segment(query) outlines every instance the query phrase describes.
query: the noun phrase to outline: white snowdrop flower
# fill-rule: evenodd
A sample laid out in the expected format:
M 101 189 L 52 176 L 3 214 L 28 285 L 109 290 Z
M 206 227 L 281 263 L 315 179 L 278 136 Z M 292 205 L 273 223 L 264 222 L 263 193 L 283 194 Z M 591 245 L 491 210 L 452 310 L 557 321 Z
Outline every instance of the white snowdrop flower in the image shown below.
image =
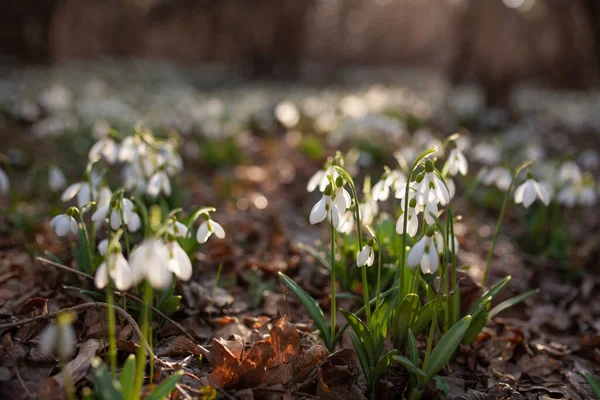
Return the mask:
M 433 201 L 430 201 L 425 205 L 424 210 L 424 216 L 425 220 L 428 225 L 435 225 L 436 223 L 436 219 L 438 216 L 438 209 L 437 202 Z
M 336 193 L 334 198 L 334 202 L 338 209 L 339 214 L 342 215 L 346 212 L 347 209 L 351 207 L 352 203 L 352 198 L 350 194 L 343 186 L 344 181 L 342 177 L 338 177 L 336 180 Z
M 430 232 L 422 237 L 410 250 L 407 259 L 407 265 L 412 268 L 420 265 L 423 273 L 428 273 L 433 274 L 437 271 L 439 262 L 439 256 L 434 242 L 431 235 L 434 234 Z
M 331 176 L 335 181 L 339 174 L 334 167 L 330 165 L 324 169 L 318 170 L 309 180 L 307 186 L 307 192 L 313 192 L 317 187 L 322 193 L 329 183 L 327 176 Z
M 119 146 L 112 138 L 108 137 L 103 137 L 94 144 L 88 153 L 88 157 L 90 161 L 94 162 L 102 158 L 104 158 L 108 164 L 112 165 L 117 161 L 119 154 Z
M 48 174 L 48 182 L 49 188 L 52 192 L 56 192 L 66 186 L 67 182 L 66 178 L 64 174 L 61 169 L 54 165 L 49 167 Z
M 374 261 L 374 251 L 372 246 L 373 244 L 371 239 L 368 244 L 363 247 L 357 254 L 357 266 L 359 267 L 368 266 L 372 266 Z
M 56 322 L 51 325 L 42 335 L 39 345 L 39 349 L 42 354 L 47 355 L 56 354 L 63 361 L 70 359 L 75 353 L 77 339 L 71 323 L 76 319 L 76 314 L 63 312 L 57 315 Z
M 417 234 L 419 224 L 418 215 L 418 207 L 416 203 L 416 199 L 412 198 L 410 201 L 407 213 L 407 227 L 406 232 L 409 236 L 413 237 Z M 396 232 L 401 235 L 404 234 L 404 220 L 405 216 L 403 213 L 398 219 L 396 226 Z
M 165 170 L 160 170 L 153 174 L 147 184 L 146 189 L 146 193 L 153 198 L 155 198 L 162 192 L 167 196 L 171 196 L 171 185 L 170 180 Z
M 433 236 L 438 253 L 438 254 L 442 255 L 444 252 L 444 239 L 442 233 L 436 230 Z M 459 243 L 455 235 L 454 237 L 454 247 L 457 254 L 459 250 Z M 452 252 L 452 241 L 449 237 L 448 240 L 448 248 L 447 248 L 450 253 Z
M 447 162 L 448 167 L 448 171 L 451 176 L 455 176 L 460 172 L 463 176 L 467 174 L 468 170 L 468 164 L 466 158 L 459 148 L 455 148 L 450 151 Z
M 578 196 L 578 191 L 575 185 L 570 185 L 562 189 L 561 189 L 557 196 L 557 201 L 561 204 L 569 208 L 573 208 L 576 205 Z
M 421 178 L 418 175 L 417 180 L 419 184 L 416 195 L 417 201 L 419 205 L 424 205 L 429 202 L 434 201 L 438 202 L 443 205 L 449 204 L 450 198 L 449 193 L 444 183 L 434 172 L 433 163 L 429 160 L 427 160 L 425 166 L 425 171 Z M 420 183 L 418 180 L 422 179 Z
M 146 177 L 141 166 L 138 162 L 135 162 L 125 166 L 122 171 L 123 179 L 123 185 L 125 189 L 130 190 L 135 189 L 139 191 L 144 191 L 146 187 Z
M 95 223 L 102 224 L 107 219 L 112 230 L 118 230 L 124 223 L 130 232 L 135 232 L 141 227 L 141 220 L 138 214 L 134 212 L 134 204 L 129 199 L 125 198 L 121 201 L 123 202 L 117 200 L 113 205 L 110 201 L 95 211 L 91 218 Z
M 497 146 L 481 142 L 474 146 L 471 151 L 471 155 L 473 156 L 473 159 L 483 164 L 491 166 L 498 164 L 501 160 L 502 156 L 500 148 Z
M 580 181 L 569 185 L 560 190 L 557 197 L 558 202 L 563 205 L 570 208 L 574 207 L 578 204 L 586 207 L 593 206 L 596 202 L 597 194 L 594 185 L 593 179 L 589 173 L 586 173 Z
M 197 232 L 196 237 L 197 241 L 201 244 L 205 243 L 213 233 L 220 239 L 225 239 L 225 232 L 222 226 L 218 223 L 210 218 L 209 214 L 203 214 L 204 220 L 200 226 Z
M 334 200 L 332 200 L 332 188 L 330 184 L 326 187 L 321 199 L 315 204 L 311 210 L 309 218 L 310 223 L 313 225 L 321 222 L 327 217 L 332 221 L 333 227 L 337 229 L 339 225 L 340 219 L 340 214 L 337 206 Z
M 488 186 L 494 184 L 499 190 L 504 191 L 508 190 L 512 179 L 512 174 L 508 169 L 500 167 L 494 167 L 487 173 L 483 179 L 483 183 Z
M 385 179 L 387 178 L 383 177 L 373 186 L 371 191 L 373 200 L 376 201 L 385 201 L 389 198 L 390 192 L 390 182 Z
M 132 283 L 137 284 L 144 279 L 155 289 L 165 289 L 171 284 L 172 278 L 171 271 L 167 268 L 170 258 L 169 250 L 167 246 L 161 239 L 155 238 L 146 239 L 132 251 L 129 260 L 132 273 Z
M 93 200 L 93 194 L 90 182 L 86 181 L 82 181 L 73 184 L 66 188 L 61 197 L 61 201 L 67 202 L 77 196 L 77 205 L 80 210 L 87 204 Z
M 377 203 L 372 198 L 367 198 L 364 203 L 362 203 L 359 205 L 361 220 L 365 225 L 371 225 L 373 221 L 378 214 L 379 210 Z
M 76 235 L 78 232 L 78 225 L 74 217 L 67 212 L 67 214 L 61 214 L 56 216 L 51 220 L 50 225 L 55 231 L 56 235 L 60 237 L 68 235 L 70 233 Z
M 0 168 L 0 193 L 8 193 L 8 192 L 10 188 L 10 182 L 8 176 L 4 171 L 4 170 Z
M 170 257 L 167 267 L 168 270 L 173 273 L 180 279 L 184 281 L 188 281 L 192 275 L 192 265 L 190 260 L 187 254 L 183 249 L 178 243 L 177 241 L 170 241 L 166 244 L 169 251 Z
M 454 197 L 456 193 L 456 186 L 453 179 L 448 177 L 448 178 L 445 179 L 446 185 L 448 189 L 449 195 L 450 200 L 452 200 Z
M 582 179 L 582 174 L 580 169 L 577 164 L 571 161 L 565 161 L 561 166 L 559 170 L 559 181 L 561 184 L 576 183 L 580 182 Z
M 523 204 L 527 208 L 538 198 L 547 206 L 550 201 L 550 193 L 548 189 L 545 185 L 541 184 L 536 181 L 529 175 L 526 181 L 518 187 L 515 191 L 515 204 Z
M 108 239 L 103 239 L 103 240 L 99 242 L 98 246 L 97 246 L 99 254 L 103 256 L 106 255 L 107 250 L 109 242 Z
M 187 236 L 188 230 L 187 226 L 173 218 L 169 227 L 167 231 L 170 235 L 176 238 L 184 238 Z
M 394 170 L 390 171 L 386 179 L 389 183 L 395 194 L 400 188 L 405 188 L 405 186 L 407 179 L 405 174 L 398 170 Z
M 119 150 L 118 161 L 126 163 L 130 163 L 137 159 L 140 155 L 145 153 L 145 144 L 141 141 L 137 135 L 135 135 L 126 137 L 120 144 Z
M 338 232 L 348 235 L 351 234 L 354 227 L 355 220 L 354 216 L 354 212 L 350 210 L 349 210 L 340 218 L 340 222 L 337 229 Z
M 96 272 L 94 281 L 97 288 L 102 289 L 107 286 L 109 277 L 110 277 L 119 291 L 126 291 L 132 286 L 132 272 L 129 264 L 121 252 L 120 246 L 117 248 L 110 252 L 105 259 L 99 266 Z
M 599 157 L 597 152 L 591 149 L 587 149 L 582 152 L 579 158 L 579 160 L 584 167 L 585 168 L 593 169 L 597 168 L 600 164 L 600 157 Z

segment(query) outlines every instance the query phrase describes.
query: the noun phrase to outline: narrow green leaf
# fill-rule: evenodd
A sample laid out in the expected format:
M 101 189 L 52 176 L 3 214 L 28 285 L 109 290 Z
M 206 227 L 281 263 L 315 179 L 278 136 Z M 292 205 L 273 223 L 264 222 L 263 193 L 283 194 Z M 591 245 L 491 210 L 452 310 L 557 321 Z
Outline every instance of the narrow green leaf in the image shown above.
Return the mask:
M 489 313 L 489 318 L 492 318 L 504 310 L 517 304 L 538 293 L 540 289 L 534 289 L 512 298 L 504 301 L 494 307 Z
M 92 372 L 92 378 L 94 385 L 96 394 L 100 400 L 125 400 L 125 399 L 122 393 L 119 381 L 113 380 L 112 374 L 97 356 L 92 362 L 93 371 Z
M 127 359 L 122 369 L 119 380 L 125 400 L 131 400 L 131 392 L 133 387 L 135 372 L 135 355 L 131 354 Z
M 300 300 L 307 310 L 309 314 L 315 323 L 328 349 L 332 351 L 333 344 L 331 340 L 329 329 L 322 310 L 316 301 L 305 291 L 290 278 L 282 272 L 279 272 L 279 276 L 282 281 Z
M 160 400 L 164 399 L 174 390 L 176 385 L 181 379 L 183 375 L 183 371 L 179 370 L 170 376 L 166 379 L 158 386 L 154 390 L 149 396 L 147 396 L 145 400 Z
M 429 362 L 424 371 L 430 381 L 450 360 L 468 329 L 471 321 L 471 316 L 467 315 L 445 333 L 433 350 L 430 355 Z
M 421 309 L 421 302 L 419 296 L 414 293 L 410 293 L 404 298 L 396 311 L 399 314 L 394 318 L 395 324 L 393 330 L 394 338 L 393 336 L 394 347 L 398 349 L 402 349 L 406 343 L 409 329 L 418 320 Z
M 511 278 L 510 274 L 487 291 L 483 293 L 479 300 L 474 303 L 468 313 L 472 316 L 476 309 L 480 307 L 481 303 L 488 297 L 494 298 L 502 291 Z
M 373 373 L 373 383 L 375 386 L 381 377 L 389 367 L 394 360 L 393 359 L 394 356 L 397 355 L 397 350 L 394 349 L 388 352 L 381 357 Z
M 492 298 L 488 297 L 487 301 L 484 303 L 482 305 L 474 315 L 472 315 L 472 320 L 470 325 L 462 341 L 463 344 L 472 344 L 476 339 L 479 334 L 483 329 L 486 325 L 488 321 L 488 311 L 491 303 L 491 299 Z
M 165 315 L 170 316 L 174 314 L 175 312 L 179 310 L 179 306 L 181 302 L 182 297 L 180 295 L 174 296 L 173 296 L 162 304 L 160 308 L 161 313 L 162 311 Z
M 410 326 L 416 336 L 423 331 L 428 324 L 432 321 L 435 311 L 436 303 L 439 302 L 438 307 L 438 314 L 444 313 L 446 305 L 446 295 L 442 295 L 430 301 L 421 307 L 418 320 Z
M 79 270 L 88 274 L 92 274 L 93 272 L 92 260 L 90 258 L 90 253 L 88 249 L 89 245 L 85 232 L 81 224 L 79 224 L 78 235 L 77 255 L 76 259 Z
M 356 315 L 344 309 L 340 309 L 340 311 L 344 316 L 357 336 L 357 337 L 365 352 L 368 358 L 370 366 L 375 366 L 375 359 L 374 355 L 375 347 L 375 343 L 373 337 L 368 328 L 363 321 L 359 319 Z
M 597 399 L 600 399 L 600 380 L 594 377 L 591 373 L 585 371 L 584 376 L 592 388 L 592 390 L 594 394 Z
M 417 367 L 412 361 L 405 357 L 397 355 L 395 355 L 394 357 L 393 355 L 393 360 L 399 363 L 406 368 L 409 372 L 417 377 L 426 378 L 427 378 L 427 376 L 424 371 Z
M 364 349 L 360 340 L 354 331 L 350 331 L 349 336 L 352 342 L 360 364 L 364 374 L 366 380 L 368 385 L 370 386 L 371 379 L 371 369 L 368 357 Z

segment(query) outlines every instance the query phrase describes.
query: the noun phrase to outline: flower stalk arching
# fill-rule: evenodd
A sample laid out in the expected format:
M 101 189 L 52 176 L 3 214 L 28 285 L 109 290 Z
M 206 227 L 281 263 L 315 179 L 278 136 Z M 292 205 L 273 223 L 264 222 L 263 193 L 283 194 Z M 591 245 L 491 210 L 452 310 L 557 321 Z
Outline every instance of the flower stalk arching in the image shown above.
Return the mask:
M 365 226 L 370 233 L 374 241 L 377 245 L 377 276 L 376 293 L 376 297 L 375 314 L 378 315 L 379 310 L 380 306 L 381 286 L 382 262 L 382 255 L 381 250 L 382 248 L 381 243 L 374 229 L 370 226 Z
M 489 270 L 492 258 L 496 243 L 503 220 L 505 211 L 508 201 L 511 196 L 512 189 L 515 181 L 521 171 L 531 165 L 535 161 L 531 160 L 527 160 L 518 166 L 513 173 L 511 179 L 510 184 L 505 194 L 498 219 L 495 232 L 492 241 L 492 245 L 489 251 L 486 263 L 482 280 L 482 286 L 485 287 L 489 276 Z

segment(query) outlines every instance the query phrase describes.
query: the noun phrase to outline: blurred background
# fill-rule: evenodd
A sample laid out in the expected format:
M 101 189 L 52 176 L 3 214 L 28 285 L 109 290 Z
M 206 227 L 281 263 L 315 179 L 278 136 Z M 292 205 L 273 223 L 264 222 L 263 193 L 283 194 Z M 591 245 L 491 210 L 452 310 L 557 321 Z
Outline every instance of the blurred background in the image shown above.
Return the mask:
M 24 66 L 43 64 L 55 65 L 75 60 L 94 60 L 132 58 L 158 59 L 185 65 L 211 64 L 217 72 L 227 72 L 246 79 L 267 78 L 321 82 L 334 82 L 340 78 L 339 69 L 358 67 L 423 67 L 434 71 L 450 84 L 473 83 L 480 86 L 486 106 L 508 108 L 510 104 L 511 89 L 525 81 L 551 89 L 589 90 L 597 87 L 600 70 L 600 2 L 595 0 L 101 0 L 4 0 L 0 4 L 0 58 L 4 73 L 13 73 Z

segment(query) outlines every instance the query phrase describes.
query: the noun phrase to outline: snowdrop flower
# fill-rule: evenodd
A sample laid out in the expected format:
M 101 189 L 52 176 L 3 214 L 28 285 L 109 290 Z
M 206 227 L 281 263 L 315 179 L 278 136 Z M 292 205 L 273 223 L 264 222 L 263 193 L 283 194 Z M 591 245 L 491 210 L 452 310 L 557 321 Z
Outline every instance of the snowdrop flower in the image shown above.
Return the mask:
M 109 276 L 113 281 L 116 288 L 120 291 L 126 291 L 132 286 L 132 273 L 130 265 L 122 254 L 120 246 L 115 247 L 117 248 L 111 250 L 110 254 L 105 259 L 99 266 L 96 272 L 94 281 L 97 288 L 102 289 L 107 286 Z M 103 252 L 107 252 L 105 248 Z
M 166 289 L 170 284 L 172 279 L 171 272 L 168 268 L 170 257 L 169 249 L 165 243 L 160 239 L 154 237 L 146 239 L 132 251 L 129 260 L 132 273 L 132 283 L 137 284 L 144 279 L 155 289 Z
M 355 220 L 354 215 L 354 211 L 350 210 L 349 210 L 340 218 L 340 222 L 337 229 L 338 232 L 348 235 L 351 234 L 354 226 Z
M 48 182 L 49 188 L 52 192 L 56 192 L 66 186 L 67 182 L 66 178 L 64 174 L 61 169 L 54 165 L 49 167 L 48 174 Z
M 4 170 L 0 168 L 0 193 L 8 193 L 10 186 L 10 182 L 8 176 L 4 171 Z
M 168 176 L 165 170 L 160 170 L 153 174 L 149 180 L 146 189 L 146 193 L 153 198 L 155 198 L 159 195 L 161 191 L 167 196 L 171 196 L 171 184 Z
M 332 198 L 332 188 L 330 183 L 326 188 L 321 199 L 315 204 L 311 210 L 309 218 L 310 223 L 313 225 L 322 222 L 327 216 L 332 222 L 333 226 L 336 230 L 339 225 L 340 219 L 340 214 L 337 206 L 335 202 Z
M 81 209 L 87 204 L 93 200 L 93 195 L 91 186 L 90 182 L 86 181 L 82 181 L 73 184 L 68 187 L 63 193 L 61 197 L 61 201 L 66 202 L 70 201 L 72 199 L 77 195 L 77 204 L 79 209 Z
M 141 220 L 138 214 L 134 212 L 134 204 L 128 198 L 123 198 L 122 201 L 116 201 L 112 205 L 110 201 L 103 206 L 97 209 L 91 217 L 92 221 L 101 224 L 107 217 L 112 230 L 117 230 L 122 226 L 124 222 L 130 232 L 135 232 L 141 227 Z
M 108 164 L 112 165 L 117 161 L 119 154 L 119 149 L 117 144 L 112 138 L 108 137 L 103 137 L 94 144 L 88 153 L 88 157 L 90 161 L 94 162 L 102 158 L 104 158 Z
M 455 148 L 450 151 L 447 162 L 448 170 L 451 176 L 455 176 L 460 172 L 463 176 L 467 174 L 468 170 L 468 164 L 466 158 L 459 148 Z
M 539 183 L 532 178 L 530 174 L 528 174 L 528 179 L 515 190 L 515 204 L 523 204 L 527 208 L 538 198 L 547 206 L 550 201 L 550 195 L 549 191 L 545 185 Z
M 559 181 L 561 184 L 576 183 L 580 182 L 582 178 L 582 174 L 580 169 L 577 164 L 571 161 L 567 161 L 562 164 L 559 170 Z
M 438 253 L 441 255 L 444 253 L 444 241 L 443 234 L 440 232 L 436 230 L 433 236 Z M 459 249 L 459 243 L 455 235 L 454 237 L 454 248 L 456 253 L 458 253 Z M 449 236 L 448 241 L 448 246 L 447 250 L 452 253 L 452 241 Z
M 120 162 L 130 163 L 137 159 L 141 155 L 145 154 L 146 150 L 146 146 L 144 142 L 141 141 L 138 135 L 135 135 L 126 137 L 122 142 L 120 146 L 118 158 Z
M 374 242 L 373 239 L 370 239 L 367 245 L 365 245 L 361 251 L 357 253 L 357 267 L 368 266 L 372 266 L 374 261 L 374 251 L 373 246 Z
M 171 223 L 168 228 L 167 232 L 169 234 L 175 238 L 184 238 L 187 236 L 188 230 L 187 226 L 173 218 L 172 217 Z
M 590 174 L 586 173 L 581 181 L 569 185 L 565 187 L 558 193 L 557 200 L 559 203 L 567 207 L 572 208 L 578 203 L 583 206 L 591 206 L 595 204 L 597 195 L 594 186 L 593 179 Z
M 192 275 L 192 265 L 190 260 L 187 254 L 183 249 L 178 243 L 177 241 L 170 241 L 166 244 L 169 252 L 170 258 L 167 265 L 167 269 L 171 272 L 175 274 L 180 280 L 186 281 L 190 279 Z
M 72 211 L 67 211 L 67 214 L 61 214 L 56 216 L 51 220 L 50 225 L 55 231 L 56 235 L 60 237 L 68 235 L 70 233 L 76 235 L 78 232 L 78 225 L 75 219 L 72 215 Z
M 377 204 L 374 200 L 367 196 L 364 203 L 359 204 L 361 220 L 365 225 L 371 225 L 373 221 L 378 214 L 379 209 Z
M 498 189 L 502 191 L 506 191 L 509 187 L 512 179 L 512 174 L 508 169 L 500 167 L 494 167 L 486 174 L 483 180 L 483 183 L 488 186 L 495 184 Z
M 456 187 L 453 179 L 448 177 L 448 178 L 445 179 L 446 185 L 448 189 L 449 195 L 450 200 L 452 200 L 454 198 L 456 191 Z
M 343 187 L 344 181 L 342 177 L 338 176 L 335 181 L 336 185 L 336 192 L 334 197 L 334 201 L 338 209 L 339 215 L 343 215 L 346 211 L 351 206 L 352 202 L 352 198 L 349 192 Z
M 407 259 L 407 265 L 412 268 L 415 268 L 419 264 L 423 273 L 429 273 L 433 274 L 437 271 L 439 262 L 439 256 L 434 242 L 432 238 L 433 232 L 430 231 L 419 240 L 410 250 Z
M 39 349 L 42 354 L 47 355 L 55 353 L 62 361 L 67 360 L 75 354 L 77 339 L 71 323 L 76 319 L 76 314 L 67 312 L 62 312 L 57 315 L 56 322 L 51 325 L 43 335 L 39 343 Z
M 383 174 L 385 175 L 373 186 L 372 191 L 372 197 L 374 201 L 385 201 L 389 198 L 391 182 L 387 179 L 387 174 Z
M 419 175 L 416 180 L 419 184 L 416 197 L 419 205 L 424 205 L 429 202 L 434 201 L 438 202 L 443 205 L 447 205 L 450 200 L 449 192 L 444 183 L 434 172 L 434 167 L 432 162 L 428 159 L 425 164 L 425 171 L 423 175 Z
M 103 186 L 99 191 L 97 198 L 99 198 L 97 200 L 96 207 L 99 208 L 103 207 L 109 203 L 112 197 L 112 193 L 108 187 L 107 186 Z
M 337 179 L 338 173 L 333 166 L 329 165 L 325 169 L 321 169 L 316 172 L 309 180 L 307 184 L 307 191 L 312 192 L 318 187 L 321 192 L 323 192 L 329 183 L 327 176 L 332 176 L 334 180 Z
M 197 241 L 201 244 L 205 243 L 213 233 L 220 239 L 225 239 L 225 232 L 223 228 L 220 224 L 215 221 L 211 219 L 208 213 L 204 213 L 203 216 L 204 220 L 200 226 L 197 232 L 196 237 Z
M 103 239 L 103 240 L 99 242 L 98 246 L 97 246 L 99 254 L 103 256 L 106 255 L 107 250 L 109 242 L 108 243 L 108 239 Z
M 414 238 L 418 230 L 419 223 L 418 216 L 418 206 L 415 198 L 410 200 L 406 218 L 407 218 L 407 234 Z M 396 232 L 401 235 L 404 234 L 404 219 L 405 217 L 403 213 L 398 219 L 396 226 Z

